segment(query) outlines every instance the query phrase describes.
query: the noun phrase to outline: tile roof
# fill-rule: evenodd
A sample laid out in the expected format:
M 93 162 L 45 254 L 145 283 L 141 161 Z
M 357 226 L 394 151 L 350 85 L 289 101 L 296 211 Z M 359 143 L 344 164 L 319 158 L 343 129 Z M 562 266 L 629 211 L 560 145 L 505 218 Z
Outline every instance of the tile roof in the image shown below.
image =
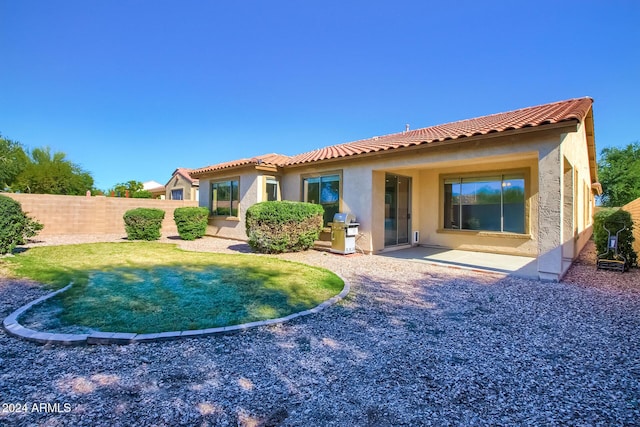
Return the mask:
M 202 176 L 204 174 L 216 171 L 252 165 L 278 166 L 281 167 L 291 158 L 288 156 L 274 153 L 270 153 L 250 158 L 245 158 L 217 164 L 193 170 L 190 173 L 192 177 Z
M 264 164 L 274 166 L 284 167 L 304 164 L 319 161 L 343 158 L 377 152 L 393 150 L 422 145 L 434 145 L 449 141 L 489 134 L 572 121 L 582 122 L 590 111 L 593 101 L 590 97 L 585 97 L 562 101 L 500 113 L 434 126 L 325 147 L 290 157 L 274 153 L 217 164 L 191 171 L 191 176 L 196 177 L 211 172 L 250 165 Z
M 179 174 L 189 181 L 192 184 L 198 184 L 199 179 L 192 178 L 190 174 L 193 170 L 193 169 L 186 168 L 182 168 L 178 167 L 174 172 L 173 175 Z
M 324 160 L 334 159 L 425 144 L 435 144 L 447 141 L 487 134 L 520 129 L 564 122 L 573 120 L 581 122 L 587 115 L 593 102 L 592 98 L 584 97 L 531 107 L 439 125 L 393 134 L 326 147 L 291 157 L 285 166 L 295 165 Z

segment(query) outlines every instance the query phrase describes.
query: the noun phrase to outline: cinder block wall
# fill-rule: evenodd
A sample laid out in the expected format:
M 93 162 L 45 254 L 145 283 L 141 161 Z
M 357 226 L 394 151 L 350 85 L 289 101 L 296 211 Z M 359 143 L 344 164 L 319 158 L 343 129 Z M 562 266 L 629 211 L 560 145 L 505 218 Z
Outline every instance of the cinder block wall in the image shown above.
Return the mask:
M 623 210 L 628 211 L 631 215 L 634 222 L 634 227 L 633 234 L 635 238 L 634 244 L 633 246 L 636 253 L 640 256 L 640 198 L 635 200 L 622 207 Z
M 190 206 L 198 206 L 198 202 L 187 200 L 171 200 L 118 198 L 99 196 L 95 197 L 31 194 L 2 193 L 2 195 L 10 197 L 21 203 L 23 211 L 27 212 L 29 216 L 34 218 L 44 224 L 44 228 L 38 235 L 45 236 L 72 234 L 121 234 L 126 235 L 123 216 L 126 211 L 140 207 L 149 208 L 156 208 L 165 210 L 165 218 L 162 225 L 162 235 L 177 235 L 177 231 L 173 217 L 174 210 L 179 207 Z

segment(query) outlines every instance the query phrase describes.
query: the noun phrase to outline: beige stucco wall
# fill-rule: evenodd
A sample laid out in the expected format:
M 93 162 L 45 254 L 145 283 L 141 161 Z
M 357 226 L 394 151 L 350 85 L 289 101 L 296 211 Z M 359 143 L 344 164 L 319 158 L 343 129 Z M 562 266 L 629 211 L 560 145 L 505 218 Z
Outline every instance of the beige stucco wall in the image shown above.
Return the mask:
M 302 181 L 305 176 L 338 173 L 342 175 L 340 210 L 355 214 L 360 226 L 356 244 L 360 250 L 374 253 L 390 249 L 384 247 L 384 207 L 385 173 L 412 177 L 410 233 L 419 232 L 421 245 L 535 257 L 541 278 L 557 280 L 563 275 L 571 259 L 575 258 L 590 235 L 593 200 L 586 137 L 582 126 L 569 122 L 542 130 L 530 128 L 507 135 L 499 134 L 463 139 L 438 146 L 422 146 L 398 152 L 382 152 L 356 158 L 341 159 L 285 168 L 280 176 L 282 200 L 302 200 Z M 526 200 L 526 231 L 522 234 L 443 229 L 443 176 L 494 173 L 499 174 L 517 171 L 525 176 Z M 250 205 L 262 199 L 263 179 L 256 170 L 240 174 L 230 174 L 229 178 L 240 176 L 241 202 L 239 220 L 210 219 L 209 233 L 213 235 L 245 239 L 244 213 Z M 201 178 L 201 205 L 206 206 L 210 203 L 210 182 Z
M 486 163 L 480 164 L 473 162 L 461 162 L 454 166 L 425 169 L 420 173 L 418 184 L 421 190 L 417 200 L 419 204 L 416 214 L 420 220 L 418 226 L 414 228 L 420 231 L 420 243 L 435 246 L 439 246 L 467 250 L 533 256 L 537 256 L 537 247 L 538 225 L 537 221 L 538 203 L 537 157 L 533 157 L 534 153 L 522 153 L 510 159 L 501 157 L 497 158 L 485 158 Z M 501 233 L 464 230 L 443 230 L 443 207 L 442 180 L 444 176 L 452 176 L 468 174 L 481 174 L 494 172 L 503 173 L 523 173 L 525 180 L 525 216 L 529 220 L 524 222 L 528 228 L 523 235 L 511 233 Z M 428 206 L 434 208 L 424 209 Z
M 342 178 L 340 183 L 342 196 L 340 200 L 339 211 L 353 213 L 360 224 L 356 244 L 360 249 L 370 252 L 370 232 L 373 225 L 371 213 L 372 209 L 372 198 L 373 186 L 371 165 L 367 162 L 352 161 L 347 167 L 338 163 L 330 162 L 317 167 L 315 166 L 289 169 L 285 169 L 281 177 L 281 191 L 283 200 L 303 201 L 302 181 L 304 177 L 311 175 L 340 174 Z
M 192 183 L 181 175 L 176 173 L 169 182 L 165 185 L 166 191 L 165 199 L 171 199 L 171 194 L 172 190 L 179 189 L 183 189 L 183 194 L 184 200 L 193 200 L 197 201 L 199 197 L 199 191 L 197 185 L 192 185 Z
M 586 136 L 585 127 L 582 123 L 575 132 L 567 133 L 562 135 L 561 151 L 563 160 L 563 187 L 565 191 L 563 195 L 562 224 L 562 253 L 563 261 L 561 274 L 565 274 L 572 262 L 578 255 L 592 234 L 593 209 L 595 205 L 595 201 L 591 186 L 592 179 L 589 164 L 588 152 L 586 148 Z
M 590 230 L 593 224 L 593 217 L 595 205 L 595 196 L 591 188 L 592 180 L 589 163 L 589 154 L 584 148 L 586 137 L 585 130 L 585 126 L 581 125 L 576 133 L 567 134 L 563 146 L 563 152 L 568 161 L 572 164 L 577 174 L 576 178 L 577 194 L 576 206 L 581 214 L 576 215 L 577 220 L 576 227 L 578 233 L 586 232 L 590 235 Z
M 239 179 L 239 194 L 240 198 L 238 218 L 227 218 L 210 216 L 207 229 L 207 235 L 242 240 L 246 240 L 247 238 L 245 227 L 245 221 L 246 211 L 250 206 L 258 201 L 259 191 L 261 195 L 262 188 L 258 178 L 260 173 L 254 169 L 248 168 L 243 169 L 230 171 L 225 174 L 216 175 L 215 178 L 207 177 L 201 177 L 199 181 L 200 185 L 200 196 L 199 205 L 211 209 L 211 183 L 215 181 L 221 181 L 231 179 Z
M 579 233 L 587 229 L 592 225 L 593 217 L 593 208 L 595 205 L 595 200 L 591 190 L 591 177 L 590 173 L 588 152 L 585 148 L 586 142 L 585 127 L 581 124 L 576 132 L 570 133 L 563 135 L 562 150 L 562 154 L 574 170 L 574 187 L 575 205 L 581 213 L 584 207 L 588 207 L 588 211 L 586 215 L 576 215 L 575 220 L 574 229 Z
M 358 247 L 368 252 L 384 251 L 384 190 L 385 172 L 412 177 L 411 227 L 410 232 L 419 231 L 420 244 L 460 249 L 532 256 L 538 255 L 538 195 L 538 149 L 542 146 L 557 147 L 560 142 L 559 132 L 546 132 L 526 133 L 516 136 L 479 139 L 474 143 L 467 141 L 446 146 L 421 148 L 400 155 L 387 153 L 341 162 L 329 162 L 319 165 L 286 169 L 283 178 L 283 199 L 301 200 L 301 179 L 307 174 L 341 170 L 343 177 L 342 210 L 354 213 L 361 224 Z M 450 230 L 442 230 L 441 205 L 441 175 L 464 173 L 502 172 L 513 169 L 527 171 L 527 208 L 530 226 L 527 235 L 513 235 L 496 233 Z
M 281 177 L 279 173 L 272 172 L 260 171 L 256 178 L 256 186 L 257 198 L 256 202 L 261 202 L 267 200 L 266 188 L 267 180 L 270 178 L 274 179 L 279 182 L 278 189 L 278 200 L 282 200 L 282 196 L 281 187 L 282 189 Z

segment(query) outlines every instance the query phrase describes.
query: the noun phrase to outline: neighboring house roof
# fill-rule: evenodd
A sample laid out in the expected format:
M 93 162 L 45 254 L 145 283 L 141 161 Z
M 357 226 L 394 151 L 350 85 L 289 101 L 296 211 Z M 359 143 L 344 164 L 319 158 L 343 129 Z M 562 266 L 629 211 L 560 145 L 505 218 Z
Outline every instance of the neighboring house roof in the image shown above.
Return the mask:
M 161 187 L 163 188 L 165 187 L 161 184 L 157 182 L 152 180 L 153 181 L 148 181 L 143 183 L 143 190 L 148 190 L 157 189 Z
M 159 186 L 161 187 L 156 187 L 148 189 L 147 191 L 151 192 L 153 194 L 164 194 L 166 190 L 165 186 Z
M 199 185 L 199 180 L 192 177 L 191 177 L 190 173 L 194 170 L 192 169 L 179 167 L 174 171 L 172 175 L 172 179 L 178 174 L 180 175 L 187 180 L 193 185 Z
M 273 153 L 266 154 L 249 158 L 240 159 L 213 165 L 194 170 L 190 172 L 192 177 L 200 176 L 207 173 L 227 169 L 242 167 L 252 165 L 258 166 L 259 165 L 282 167 L 290 158 L 289 156 Z
M 501 113 L 408 131 L 325 147 L 291 157 L 277 154 L 268 154 L 246 159 L 241 159 L 209 166 L 192 171 L 190 176 L 201 176 L 211 172 L 250 165 L 264 164 L 281 167 L 291 166 L 326 160 L 336 159 L 421 145 L 435 145 L 455 140 L 476 136 L 555 124 L 572 121 L 581 122 L 590 114 L 593 100 L 587 97 L 562 101 Z

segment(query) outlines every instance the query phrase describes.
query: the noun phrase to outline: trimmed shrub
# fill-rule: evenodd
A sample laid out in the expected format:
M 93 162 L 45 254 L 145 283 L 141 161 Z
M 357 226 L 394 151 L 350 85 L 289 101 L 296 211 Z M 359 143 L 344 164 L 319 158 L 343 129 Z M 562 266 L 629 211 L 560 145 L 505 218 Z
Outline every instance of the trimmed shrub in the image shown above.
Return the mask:
M 637 255 L 633 248 L 633 243 L 635 239 L 632 231 L 634 227 L 632 218 L 629 212 L 619 209 L 604 209 L 594 214 L 594 219 L 593 238 L 595 242 L 598 254 L 603 254 L 607 252 L 608 240 L 608 234 L 605 227 L 614 235 L 621 227 L 627 227 L 619 234 L 618 249 L 618 253 L 626 259 L 627 263 L 627 267 L 637 266 Z M 613 259 L 613 254 L 610 253 L 609 259 Z
M 15 247 L 20 244 L 24 244 L 26 239 L 35 236 L 43 228 L 43 224 L 27 216 L 23 210 L 20 203 L 8 197 L 0 195 L 0 255 L 12 252 Z
M 126 212 L 123 217 L 128 240 L 157 240 L 161 237 L 160 230 L 165 215 L 165 211 L 161 209 L 149 208 L 137 208 Z
M 323 225 L 323 216 L 324 210 L 321 205 L 302 202 L 282 201 L 268 201 L 252 205 L 246 212 L 246 232 L 249 239 L 248 243 L 255 251 L 263 253 L 274 253 L 304 251 L 310 248 L 318 238 Z
M 203 237 L 206 231 L 208 222 L 209 210 L 207 207 L 182 207 L 174 209 L 174 220 L 176 224 L 179 235 L 183 240 L 194 240 Z
M 132 194 L 132 198 L 140 198 L 151 199 L 153 198 L 153 194 L 150 191 L 146 190 L 141 190 L 137 191 Z

